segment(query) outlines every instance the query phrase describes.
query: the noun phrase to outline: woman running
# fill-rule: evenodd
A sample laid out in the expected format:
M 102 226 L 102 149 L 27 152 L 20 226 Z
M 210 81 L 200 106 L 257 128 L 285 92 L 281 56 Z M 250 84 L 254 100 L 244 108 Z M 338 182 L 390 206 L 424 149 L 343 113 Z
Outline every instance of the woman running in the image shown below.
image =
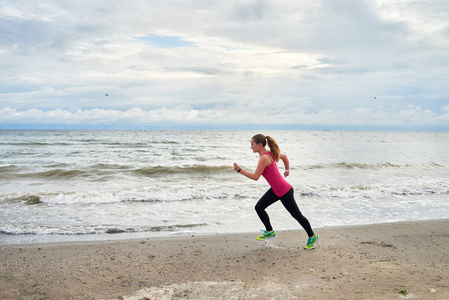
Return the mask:
M 255 207 L 256 212 L 263 223 L 266 229 L 262 235 L 256 238 L 259 240 L 263 240 L 276 237 L 276 234 L 271 225 L 269 217 L 265 209 L 276 201 L 280 200 L 284 206 L 306 231 L 309 238 L 307 244 L 304 248 L 305 250 L 313 249 L 319 238 L 313 231 L 309 222 L 301 213 L 295 201 L 293 187 L 282 176 L 276 164 L 281 158 L 285 168 L 284 176 L 287 177 L 289 174 L 289 161 L 286 155 L 280 153 L 280 149 L 275 140 L 271 137 L 258 134 L 251 139 L 251 148 L 254 153 L 259 153 L 260 157 L 255 173 L 252 173 L 242 170 L 237 163 L 234 163 L 234 170 L 253 180 L 257 181 L 261 175 L 265 178 L 271 187 L 262 197 L 258 202 Z M 270 151 L 266 150 L 267 143 Z

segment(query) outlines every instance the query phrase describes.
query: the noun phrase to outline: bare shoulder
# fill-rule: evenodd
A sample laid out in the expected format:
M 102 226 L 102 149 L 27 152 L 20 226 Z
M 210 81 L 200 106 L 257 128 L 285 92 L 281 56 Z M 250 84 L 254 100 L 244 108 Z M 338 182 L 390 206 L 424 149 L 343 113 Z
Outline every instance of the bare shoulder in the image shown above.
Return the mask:
M 267 165 L 271 164 L 271 160 L 272 161 L 270 156 L 267 154 L 263 154 L 260 158 L 259 162 L 265 165 Z

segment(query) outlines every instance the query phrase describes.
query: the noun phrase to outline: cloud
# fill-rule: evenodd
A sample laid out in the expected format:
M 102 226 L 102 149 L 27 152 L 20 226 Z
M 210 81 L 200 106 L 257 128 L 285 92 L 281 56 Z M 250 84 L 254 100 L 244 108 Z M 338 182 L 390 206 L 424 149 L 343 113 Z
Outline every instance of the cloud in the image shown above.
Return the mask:
M 357 126 L 378 128 L 380 126 L 391 126 L 395 129 L 399 126 L 410 127 L 423 126 L 427 128 L 442 128 L 449 122 L 449 108 L 445 107 L 440 114 L 431 110 L 416 106 L 409 106 L 399 111 L 377 110 L 361 107 L 350 110 L 325 109 L 312 114 L 300 109 L 282 110 L 273 111 L 267 110 L 251 111 L 247 109 L 223 108 L 219 110 L 213 109 L 206 109 L 198 110 L 187 106 L 170 109 L 164 107 L 153 110 L 145 110 L 135 107 L 125 111 L 106 109 L 78 110 L 74 112 L 58 109 L 47 111 L 32 109 L 24 111 L 8 108 L 0 110 L 0 117 L 5 124 L 41 124 L 74 125 L 78 124 L 98 126 L 105 125 L 110 127 L 127 125 L 131 124 L 138 127 L 191 126 L 233 126 L 238 123 L 242 126 L 267 125 L 265 124 L 295 126 L 325 124 L 337 126 Z
M 374 124 L 378 125 L 437 124 L 448 127 L 445 109 L 448 100 L 449 22 L 449 4 L 444 1 L 357 1 L 353 0 L 277 1 L 234 0 L 230 1 L 70 1 L 63 4 L 59 1 L 38 1 L 22 0 L 0 5 L 0 108 L 3 112 L 0 124 L 21 123 L 53 121 L 63 124 L 107 124 L 108 120 L 125 124 L 152 124 L 147 117 L 164 122 L 186 126 L 198 124 L 253 124 L 256 113 L 261 122 L 279 124 Z M 5 108 L 21 116 L 27 114 L 28 118 L 14 118 Z M 229 115 L 239 116 L 231 120 Z
M 263 19 L 264 15 L 269 12 L 269 8 L 265 0 L 236 0 L 234 3 L 233 13 L 232 15 L 236 20 L 244 22 L 251 20 L 259 20 Z

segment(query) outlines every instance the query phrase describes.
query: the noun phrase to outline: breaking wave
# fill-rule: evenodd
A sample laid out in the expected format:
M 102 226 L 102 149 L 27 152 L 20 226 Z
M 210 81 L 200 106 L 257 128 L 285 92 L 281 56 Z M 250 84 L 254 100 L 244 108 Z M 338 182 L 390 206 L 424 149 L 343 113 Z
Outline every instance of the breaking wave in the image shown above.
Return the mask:
M 182 167 L 184 166 L 156 166 L 140 168 L 136 168 L 130 165 L 97 164 L 86 168 L 80 169 L 74 169 L 60 168 L 64 165 L 56 165 L 48 166 L 48 171 L 46 167 L 40 167 L 41 171 L 30 172 L 23 167 L 17 167 L 13 165 L 0 167 L 0 179 L 6 180 L 19 179 L 48 179 L 59 180 L 70 179 L 80 177 L 94 177 L 98 180 L 101 180 L 101 176 L 107 176 L 114 175 L 123 174 L 131 176 L 143 176 L 152 177 L 176 174 L 191 174 L 212 173 L 217 174 L 225 172 L 229 172 L 233 170 L 232 166 L 214 166 L 198 165 Z
M 186 229 L 207 226 L 206 222 L 196 224 L 181 224 L 161 226 L 126 227 L 114 225 L 90 226 L 79 226 L 75 227 L 71 226 L 65 227 L 61 226 L 55 227 L 46 226 L 0 225 L 0 234 L 11 235 L 83 235 L 106 234 L 134 233 L 157 232 L 175 232 Z

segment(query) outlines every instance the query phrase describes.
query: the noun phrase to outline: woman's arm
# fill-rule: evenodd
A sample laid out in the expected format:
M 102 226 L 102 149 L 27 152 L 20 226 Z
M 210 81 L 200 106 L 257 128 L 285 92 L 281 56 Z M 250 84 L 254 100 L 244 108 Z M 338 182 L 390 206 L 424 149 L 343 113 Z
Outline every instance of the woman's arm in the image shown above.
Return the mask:
M 280 158 L 283 162 L 285 169 L 284 173 L 284 177 L 290 176 L 289 175 L 289 170 L 290 172 L 289 165 L 289 161 L 287 156 L 288 155 L 282 154 L 281 153 Z
M 266 155 L 262 155 L 259 160 L 258 165 L 255 172 L 253 173 L 248 172 L 241 169 L 238 164 L 234 163 L 234 169 L 235 171 L 239 171 L 239 173 L 251 179 L 256 181 L 259 179 L 267 165 L 271 162 L 270 158 Z

